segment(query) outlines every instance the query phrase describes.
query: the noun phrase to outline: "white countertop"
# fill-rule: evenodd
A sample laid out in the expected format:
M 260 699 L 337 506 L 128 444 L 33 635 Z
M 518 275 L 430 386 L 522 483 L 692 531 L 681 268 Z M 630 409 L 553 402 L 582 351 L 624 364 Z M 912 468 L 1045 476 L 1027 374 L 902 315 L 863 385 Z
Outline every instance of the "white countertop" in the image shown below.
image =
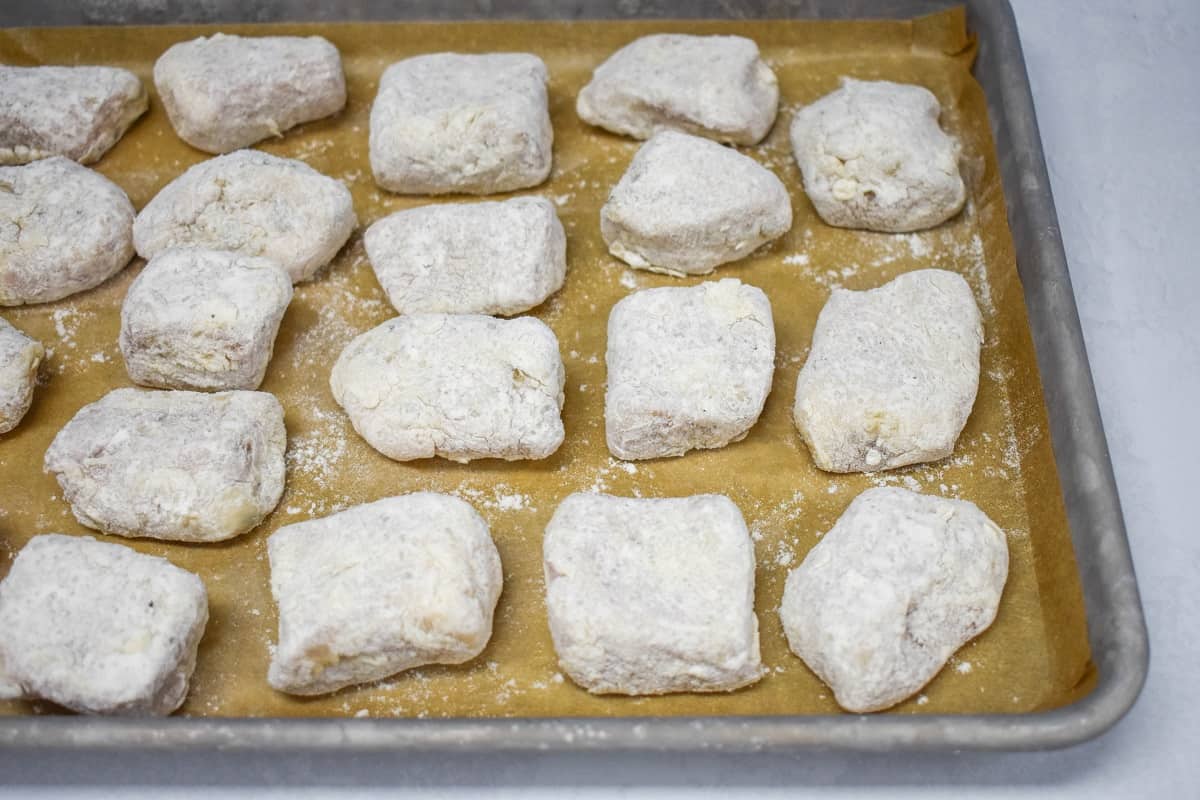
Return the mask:
M 1041 797 L 1200 797 L 1200 543 L 1191 492 L 1197 491 L 1191 457 L 1200 451 L 1200 435 L 1186 414 L 1200 402 L 1200 24 L 1198 0 L 1056 0 L 1012 0 L 1018 17 L 1065 244 L 1120 490 L 1151 637 L 1149 682 L 1131 714 L 1101 739 L 1066 751 L 1030 754 L 892 755 L 813 754 L 796 757 L 622 756 L 498 758 L 414 757 L 379 765 L 341 759 L 250 771 L 236 760 L 118 763 L 102 758 L 63 758 L 60 771 L 0 756 L 0 783 L 44 782 L 52 774 L 79 780 L 81 771 L 105 789 L 20 788 L 21 797 L 191 797 L 209 793 L 200 787 L 223 786 L 222 796 L 247 796 L 242 784 L 325 784 L 308 792 L 286 787 L 260 793 L 298 797 L 476 797 L 487 786 L 508 797 L 686 797 L 719 795 L 726 800 L 778 796 L 943 797 L 999 798 L 1025 794 Z M 353 778 L 373 788 L 336 791 Z M 167 792 L 153 784 L 188 783 Z

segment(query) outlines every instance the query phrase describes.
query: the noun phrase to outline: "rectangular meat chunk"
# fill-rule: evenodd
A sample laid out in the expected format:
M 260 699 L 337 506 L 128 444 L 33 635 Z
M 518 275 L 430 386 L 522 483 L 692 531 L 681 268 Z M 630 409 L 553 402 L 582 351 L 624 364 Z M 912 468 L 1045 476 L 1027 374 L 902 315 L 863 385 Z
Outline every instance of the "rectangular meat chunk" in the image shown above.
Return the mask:
M 207 594 L 201 579 L 161 558 L 141 554 L 125 546 L 61 534 L 34 536 L 16 557 L 6 578 L 0 584 L 0 668 L 13 693 L 29 699 L 44 699 L 84 714 L 167 715 L 179 707 L 185 699 L 208 616 Z
M 148 109 L 148 95 L 139 78 L 128 70 L 102 66 L 46 66 L 24 67 L 0 65 L 0 165 L 21 164 L 58 155 L 86 165 L 97 161 L 119 140 L 131 124 Z
M 81 409 L 56 436 L 45 456 L 45 470 L 55 475 L 79 523 L 107 533 L 179 541 L 207 542 L 232 538 L 257 526 L 279 501 L 284 487 L 286 435 L 282 407 L 272 395 L 260 392 L 236 391 L 209 394 L 185 391 L 146 391 L 125 388 L 113 391 Z
M 818 317 L 808 358 L 798 375 L 793 413 L 795 423 L 818 468 L 834 472 L 871 472 L 949 457 L 973 407 L 979 382 L 982 321 L 970 287 L 960 275 L 943 270 L 927 269 L 907 273 L 878 288 L 862 291 L 835 289 Z
M 171 124 L 180 138 L 197 148 L 213 154 L 227 153 L 271 137 L 275 137 L 300 124 L 335 114 L 346 105 L 346 89 L 340 54 L 334 45 L 322 37 L 269 36 L 247 37 L 219 33 L 171 45 L 154 64 L 154 80 Z
M 346 411 L 359 434 L 383 455 L 401 461 L 439 456 L 464 463 L 479 458 L 542 459 L 554 453 L 563 441 L 564 431 L 560 415 L 564 397 L 565 372 L 554 333 L 541 321 L 528 317 L 506 320 L 477 315 L 416 314 L 394 318 L 357 337 L 343 350 L 332 371 L 330 383 L 334 397 Z
M 373 270 L 393 305 L 400 314 L 430 312 L 514 315 L 538 305 L 562 286 L 566 270 L 566 236 L 553 204 L 542 197 L 519 197 L 507 201 L 432 205 L 397 212 L 370 225 L 363 238 Z

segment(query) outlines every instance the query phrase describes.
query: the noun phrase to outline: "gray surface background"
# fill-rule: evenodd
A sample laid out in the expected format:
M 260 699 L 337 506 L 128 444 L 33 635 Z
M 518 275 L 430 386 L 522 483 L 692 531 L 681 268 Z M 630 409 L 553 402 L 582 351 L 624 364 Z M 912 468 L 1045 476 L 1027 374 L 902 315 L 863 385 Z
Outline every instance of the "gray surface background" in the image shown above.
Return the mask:
M 1106 0 L 1012 0 L 1019 22 L 1065 244 L 1120 489 L 1152 641 L 1151 671 L 1146 689 L 1129 717 L 1101 739 L 1066 751 L 1036 754 L 853 755 L 812 753 L 794 757 L 644 755 L 489 757 L 417 756 L 379 760 L 341 758 L 255 767 L 237 758 L 137 758 L 118 762 L 78 755 L 18 761 L 0 752 L 0 783 L 74 783 L 74 787 L 14 787 L 21 796 L 196 796 L 213 792 L 245 797 L 251 784 L 317 785 L 313 790 L 277 789 L 260 793 L 299 796 L 386 796 L 475 797 L 486 786 L 512 797 L 693 796 L 759 797 L 777 795 L 922 797 L 953 796 L 1188 797 L 1200 795 L 1200 724 L 1194 712 L 1200 697 L 1196 616 L 1200 610 L 1200 532 L 1193 530 L 1191 454 L 1200 451 L 1200 436 L 1186 414 L 1200 391 L 1200 336 L 1192 316 L 1200 312 L 1200 203 L 1195 194 L 1200 175 L 1200 4 L 1193 0 L 1158 0 L 1132 4 Z

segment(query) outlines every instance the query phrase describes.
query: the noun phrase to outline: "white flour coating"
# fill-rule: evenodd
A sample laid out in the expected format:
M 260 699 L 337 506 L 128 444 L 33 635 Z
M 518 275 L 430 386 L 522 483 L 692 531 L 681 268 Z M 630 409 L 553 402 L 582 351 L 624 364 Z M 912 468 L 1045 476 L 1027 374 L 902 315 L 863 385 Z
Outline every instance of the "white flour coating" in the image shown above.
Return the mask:
M 685 288 L 670 287 L 641 290 L 616 303 L 609 318 L 606 360 L 608 380 L 605 403 L 606 440 L 611 453 L 621 459 L 643 459 L 682 455 L 691 449 L 718 448 L 745 437 L 760 415 L 771 386 L 774 369 L 775 336 L 770 301 L 761 290 L 732 278 Z
M 256 150 L 241 150 L 196 164 L 161 190 L 138 215 L 132 231 L 138 254 L 147 260 L 174 246 L 192 246 L 271 258 L 286 268 L 294 283 L 309 279 L 335 256 L 348 239 L 357 222 L 350 193 L 342 183 L 320 173 L 300 161 L 276 157 Z
M 995 617 L 1009 568 L 1006 535 L 973 503 L 920 494 L 899 488 L 875 488 L 862 492 L 787 579 L 780 614 L 791 649 L 834 691 L 837 702 L 847 710 L 860 713 L 885 709 L 916 693 L 936 675 L 955 651 L 987 628 Z
M 406 194 L 440 194 L 445 193 L 490 194 L 534 186 L 544 182 L 551 170 L 553 133 L 548 112 L 547 68 L 539 57 L 525 53 L 496 53 L 475 55 L 433 53 L 399 61 L 384 70 L 370 115 L 369 156 L 376 183 L 386 190 Z
M 228 539 L 254 528 L 276 506 L 283 492 L 286 438 L 282 407 L 272 395 L 260 392 L 236 391 L 211 394 L 182 391 L 147 391 L 119 388 L 81 409 L 56 436 L 45 456 L 45 471 L 55 474 L 75 517 L 85 526 L 113 534 L 178 541 L 204 542 Z
M 835 472 L 870 472 L 949 457 L 973 407 L 979 383 L 982 321 L 970 287 L 958 274 L 928 268 L 904 274 L 881 287 L 863 292 L 835 289 L 817 319 L 810 354 L 797 379 L 793 418 L 819 469 Z
M 350 685 L 382 679 L 401 671 L 427 664 L 459 664 L 480 654 L 491 637 L 493 613 L 502 588 L 502 564 L 485 522 L 468 503 L 448 495 L 422 491 L 353 507 L 335 515 L 282 527 L 268 539 L 272 592 L 279 608 L 279 643 L 273 654 L 268 679 L 274 689 L 307 696 L 325 693 Z
M 154 64 L 153 79 L 171 123 L 179 137 L 196 148 L 215 154 L 226 153 L 284 133 L 299 124 L 335 114 L 346 105 L 346 88 L 340 55 L 336 47 L 322 37 L 263 36 L 245 37 L 218 34 L 172 45 Z
M 392 304 L 400 314 L 430 312 L 514 315 L 538 305 L 562 286 L 566 270 L 566 236 L 553 204 L 543 197 L 519 197 L 507 201 L 433 205 L 397 212 L 370 225 L 364 236 L 364 245 L 373 269 Z
M 760 658 L 758 623 L 754 610 L 755 557 L 752 543 L 740 510 L 724 495 L 698 495 L 684 498 L 638 499 L 576 492 L 562 502 L 546 528 L 543 546 L 547 612 L 560 668 L 589 692 L 636 695 L 728 691 L 756 682 L 764 673 Z
M 208 619 L 207 593 L 201 579 L 161 558 L 141 554 L 125 546 L 83 537 L 50 534 L 34 536 L 17 555 L 7 576 L 0 586 L 0 663 L 21 696 L 31 699 L 44 699 L 86 714 L 167 715 L 177 709 L 186 697 L 200 641 Z
M 102 175 L 65 158 L 51 157 L 24 166 L 0 167 L 0 305 L 11 306 L 53 301 L 94 287 L 124 268 L 133 256 L 132 226 L 136 212 L 122 189 Z
M 25 699 L 24 691 L 20 685 L 9 675 L 5 671 L 3 659 L 3 648 L 0 644 L 0 701 L 17 700 Z
M 600 213 L 600 230 L 610 252 L 633 267 L 675 275 L 707 274 L 719 265 L 746 257 L 760 246 L 786 233 L 793 223 L 789 194 L 774 173 L 733 149 L 696 136 L 668 131 L 657 134 L 639 149 L 629 167 L 610 194 Z
M 940 104 L 934 95 L 923 87 L 882 81 L 867 82 L 844 78 L 841 88 L 796 112 L 791 129 L 793 151 L 803 176 L 805 190 L 821 218 L 830 225 L 888 232 L 905 232 L 934 227 L 960 212 L 967 194 L 959 171 L 960 143 L 939 127 Z
M 0 318 L 0 433 L 8 432 L 17 426 L 31 406 L 39 366 L 45 354 L 42 344 L 28 336 L 4 320 Z
M 564 398 L 565 372 L 554 333 L 542 321 L 528 317 L 506 320 L 477 315 L 418 314 L 394 318 L 357 337 L 343 350 L 333 368 L 330 383 L 334 397 L 346 411 L 359 434 L 382 454 L 400 461 L 438 456 L 464 463 L 478 458 L 542 459 L 557 451 L 565 436 L 560 414 Z
M 130 125 L 148 109 L 148 96 L 141 82 L 132 72 L 120 68 L 93 66 L 72 67 L 60 66 L 21 67 L 0 65 L 0 164 L 21 164 L 56 155 L 84 164 L 96 162 L 120 139 Z
M 119 345 L 130 377 L 135 383 L 158 388 L 206 390 L 257 389 L 263 379 L 281 321 L 293 294 L 291 278 L 275 261 L 228 252 L 185 248 L 166 250 L 151 259 L 129 288 L 122 306 Z
M 614 132 L 645 140 L 663 129 L 678 130 L 724 142 L 747 145 L 756 144 L 764 138 L 774 122 L 778 108 L 779 92 L 776 75 L 760 57 L 756 42 L 740 36 L 698 36 L 678 34 L 658 34 L 640 38 L 617 51 L 596 69 L 590 82 L 581 90 L 575 107 L 581 119 Z

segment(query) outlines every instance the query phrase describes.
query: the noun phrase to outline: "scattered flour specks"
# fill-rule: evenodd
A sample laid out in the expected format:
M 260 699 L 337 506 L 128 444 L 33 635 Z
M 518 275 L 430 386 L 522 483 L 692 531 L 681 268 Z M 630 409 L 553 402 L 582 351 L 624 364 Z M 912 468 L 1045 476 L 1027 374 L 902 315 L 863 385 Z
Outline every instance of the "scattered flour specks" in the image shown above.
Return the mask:
M 922 258 L 927 256 L 932 252 L 929 244 L 919 233 L 912 233 L 899 237 L 905 242 L 912 257 L 917 258 Z
M 455 492 L 458 496 L 469 502 L 478 509 L 492 510 L 505 512 L 524 511 L 537 511 L 528 495 L 515 491 L 505 484 L 492 486 L 490 492 L 461 484 Z
M 76 347 L 73 339 L 79 315 L 75 309 L 68 307 L 53 310 L 52 317 L 55 327 L 56 333 L 62 343 L 71 348 Z
M 305 474 L 321 489 L 329 489 L 329 477 L 340 464 L 346 454 L 347 442 L 345 432 L 336 412 L 314 409 L 312 413 L 319 425 L 316 430 L 289 436 L 286 458 L 288 469 Z

